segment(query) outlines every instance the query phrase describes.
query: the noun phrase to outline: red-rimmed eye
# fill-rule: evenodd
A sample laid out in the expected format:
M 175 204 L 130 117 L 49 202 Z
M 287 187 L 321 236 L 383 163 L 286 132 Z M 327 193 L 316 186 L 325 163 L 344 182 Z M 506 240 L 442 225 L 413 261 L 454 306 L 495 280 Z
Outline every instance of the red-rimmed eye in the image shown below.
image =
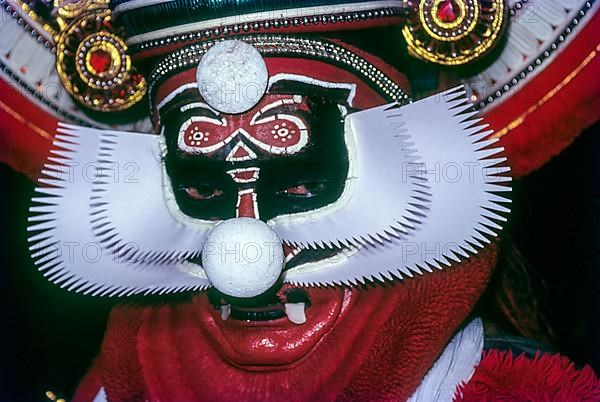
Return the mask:
M 188 197 L 195 200 L 208 200 L 216 198 L 221 196 L 225 193 L 223 191 L 217 188 L 209 186 L 198 186 L 196 187 L 191 186 L 183 188 L 183 189 Z
M 287 195 L 295 197 L 302 197 L 309 198 L 317 195 L 324 191 L 326 187 L 324 183 L 316 182 L 311 183 L 304 183 L 291 187 L 289 187 L 281 191 L 281 193 Z

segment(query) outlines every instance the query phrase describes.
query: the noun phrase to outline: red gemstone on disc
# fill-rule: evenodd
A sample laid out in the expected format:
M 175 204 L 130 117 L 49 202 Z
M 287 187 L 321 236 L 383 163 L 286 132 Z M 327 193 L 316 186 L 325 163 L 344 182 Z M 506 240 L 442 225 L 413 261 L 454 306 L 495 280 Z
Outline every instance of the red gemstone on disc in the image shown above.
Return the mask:
M 110 67 L 112 62 L 112 58 L 110 54 L 102 50 L 94 50 L 90 56 L 90 65 L 94 71 L 91 71 L 96 74 L 107 72 Z
M 459 10 L 454 1 L 450 0 L 447 0 L 440 3 L 437 10 L 437 15 L 440 20 L 445 23 L 450 23 L 454 22 L 458 18 L 458 14 Z

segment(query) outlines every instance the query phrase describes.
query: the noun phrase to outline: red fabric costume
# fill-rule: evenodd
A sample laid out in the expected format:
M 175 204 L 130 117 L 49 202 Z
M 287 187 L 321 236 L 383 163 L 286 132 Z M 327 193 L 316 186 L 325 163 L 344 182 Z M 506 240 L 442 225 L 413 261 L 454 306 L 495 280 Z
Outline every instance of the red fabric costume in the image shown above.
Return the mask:
M 360 293 L 351 313 L 342 318 L 310 355 L 296 365 L 276 372 L 232 367 L 212 350 L 208 336 L 196 324 L 201 318 L 193 305 L 203 302 L 200 298 L 174 306 L 150 307 L 120 307 L 112 312 L 101 354 L 74 397 L 74 401 L 91 401 L 102 385 L 106 388 L 109 401 L 175 400 L 180 401 L 209 400 L 333 400 L 348 401 L 371 400 L 403 400 L 409 397 L 444 346 L 452 328 L 463 321 L 486 284 L 496 259 L 495 250 L 489 250 L 475 260 L 454 270 L 383 288 L 379 287 L 353 292 Z M 470 381 L 461 390 L 455 401 L 509 400 L 532 401 L 593 401 L 600 399 L 600 381 L 591 368 L 576 370 L 568 359 L 557 355 L 542 355 L 533 359 L 492 350 L 485 355 Z M 437 297 L 432 300 L 428 296 L 435 293 Z M 433 291 L 444 288 L 445 293 Z

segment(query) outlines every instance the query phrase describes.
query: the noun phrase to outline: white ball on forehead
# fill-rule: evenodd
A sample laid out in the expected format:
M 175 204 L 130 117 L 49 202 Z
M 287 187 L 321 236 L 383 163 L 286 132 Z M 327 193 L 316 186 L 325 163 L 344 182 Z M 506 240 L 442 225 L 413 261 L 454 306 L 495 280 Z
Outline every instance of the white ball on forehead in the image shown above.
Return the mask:
M 258 50 L 251 45 L 239 40 L 227 40 L 216 44 L 209 49 L 200 60 L 196 75 L 198 88 L 201 95 L 210 106 L 220 112 L 230 114 L 242 113 L 250 109 L 258 103 L 265 93 L 268 83 L 268 71 L 264 60 Z

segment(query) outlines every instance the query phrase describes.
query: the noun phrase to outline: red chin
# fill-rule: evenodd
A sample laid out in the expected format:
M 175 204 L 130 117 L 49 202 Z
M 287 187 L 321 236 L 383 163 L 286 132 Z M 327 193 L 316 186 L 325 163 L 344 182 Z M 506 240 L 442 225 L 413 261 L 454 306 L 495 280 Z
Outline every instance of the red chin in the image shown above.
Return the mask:
M 99 363 L 87 383 L 94 394 L 78 397 L 75 401 L 92 400 L 101 383 L 114 401 L 151 400 L 283 400 L 287 401 L 336 400 L 407 400 L 417 387 L 452 334 L 470 312 L 487 283 L 496 259 L 495 245 L 490 247 L 458 266 L 391 285 L 377 285 L 347 290 L 337 288 L 307 289 L 312 305 L 306 311 L 307 323 L 297 326 L 284 319 L 265 323 L 250 323 L 230 320 L 223 322 L 204 294 L 195 296 L 193 300 L 156 306 L 118 306 L 111 313 Z
M 306 322 L 302 324 L 294 324 L 285 317 L 269 321 L 244 321 L 232 319 L 222 320 L 219 311 L 213 308 L 205 294 L 194 298 L 197 314 L 204 326 L 208 342 L 230 364 L 249 371 L 278 370 L 288 369 L 299 363 L 313 351 L 324 337 L 334 328 L 336 324 L 348 311 L 356 301 L 356 292 L 342 289 L 330 289 L 306 288 L 312 305 L 306 309 Z

